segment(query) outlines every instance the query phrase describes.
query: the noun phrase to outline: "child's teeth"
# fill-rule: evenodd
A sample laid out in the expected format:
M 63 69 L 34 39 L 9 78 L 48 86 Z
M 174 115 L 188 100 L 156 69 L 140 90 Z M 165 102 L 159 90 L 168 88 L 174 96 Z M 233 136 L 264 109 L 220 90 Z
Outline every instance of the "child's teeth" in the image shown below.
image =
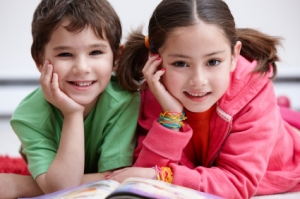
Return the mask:
M 78 86 L 82 86 L 83 87 L 88 86 L 92 84 L 92 82 L 74 82 L 74 84 L 76 84 Z
M 198 93 L 190 93 L 188 92 L 189 95 L 196 97 L 201 97 L 205 95 L 207 94 L 205 93 L 200 93 L 202 94 Z

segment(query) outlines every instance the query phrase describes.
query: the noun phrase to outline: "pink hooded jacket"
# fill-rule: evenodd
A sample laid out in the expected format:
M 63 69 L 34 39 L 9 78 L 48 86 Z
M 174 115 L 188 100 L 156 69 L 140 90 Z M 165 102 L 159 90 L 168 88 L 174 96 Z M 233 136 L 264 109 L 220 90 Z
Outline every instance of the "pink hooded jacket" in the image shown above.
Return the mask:
M 295 129 L 282 119 L 279 108 L 277 104 L 272 81 L 270 80 L 271 72 L 263 76 L 250 72 L 257 66 L 257 61 L 250 62 L 240 56 L 235 70 L 231 75 L 231 81 L 227 91 L 218 102 L 216 110 L 212 117 L 210 124 L 210 139 L 208 157 L 204 166 L 195 165 L 186 156 L 192 148 L 188 147 L 193 132 L 187 123 L 179 133 L 164 127 L 157 122 L 158 117 L 162 109 L 150 91 L 146 90 L 142 92 L 142 101 L 139 120 L 139 142 L 135 152 L 136 160 L 134 166 L 145 167 L 151 167 L 155 165 L 171 167 L 174 175 L 173 183 L 179 185 L 228 198 L 249 198 L 255 195 L 271 194 L 283 192 L 300 190 L 300 136 Z

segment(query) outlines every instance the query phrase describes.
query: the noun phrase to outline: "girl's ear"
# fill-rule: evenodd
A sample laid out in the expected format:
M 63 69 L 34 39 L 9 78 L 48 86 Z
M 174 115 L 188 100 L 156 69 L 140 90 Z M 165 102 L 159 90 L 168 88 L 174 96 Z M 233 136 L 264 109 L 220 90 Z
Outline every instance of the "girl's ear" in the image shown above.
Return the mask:
M 115 71 L 118 65 L 118 64 L 120 57 L 122 54 L 124 50 L 124 45 L 123 44 L 119 46 L 119 49 L 116 57 L 114 63 L 113 67 L 113 71 Z
M 235 46 L 234 46 L 232 55 L 231 64 L 231 72 L 233 72 L 235 70 L 236 66 L 240 53 L 242 47 L 242 43 L 239 41 L 238 40 Z

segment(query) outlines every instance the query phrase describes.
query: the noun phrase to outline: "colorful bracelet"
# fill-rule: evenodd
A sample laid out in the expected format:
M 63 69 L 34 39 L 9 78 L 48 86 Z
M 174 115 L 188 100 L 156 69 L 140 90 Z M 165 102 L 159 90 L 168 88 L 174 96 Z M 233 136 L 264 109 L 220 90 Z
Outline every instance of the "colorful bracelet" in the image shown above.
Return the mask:
M 165 127 L 171 129 L 178 129 L 185 125 L 184 124 L 182 121 L 186 119 L 185 114 L 184 112 L 180 113 L 165 111 L 165 112 L 160 114 L 160 116 L 158 120 L 159 123 Z
M 156 180 L 160 180 L 168 183 L 172 183 L 173 179 L 173 174 L 170 167 L 161 167 L 156 165 L 156 166 L 152 168 L 155 169 L 156 175 Z

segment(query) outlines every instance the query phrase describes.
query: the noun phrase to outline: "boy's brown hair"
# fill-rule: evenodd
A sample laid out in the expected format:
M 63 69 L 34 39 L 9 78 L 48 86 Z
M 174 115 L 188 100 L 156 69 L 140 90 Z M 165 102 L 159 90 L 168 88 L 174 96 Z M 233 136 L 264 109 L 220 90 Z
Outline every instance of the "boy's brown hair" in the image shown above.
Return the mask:
M 54 30 L 60 25 L 63 20 L 67 20 L 71 23 L 64 27 L 71 32 L 79 32 L 88 26 L 91 27 L 97 36 L 102 39 L 107 39 L 113 52 L 114 60 L 115 60 L 118 53 L 120 42 L 122 35 L 121 23 L 119 18 L 112 6 L 105 0 L 42 0 L 34 12 L 32 23 L 32 32 L 33 42 L 31 48 L 31 54 L 37 66 L 41 65 L 43 61 L 44 48 L 49 41 Z

